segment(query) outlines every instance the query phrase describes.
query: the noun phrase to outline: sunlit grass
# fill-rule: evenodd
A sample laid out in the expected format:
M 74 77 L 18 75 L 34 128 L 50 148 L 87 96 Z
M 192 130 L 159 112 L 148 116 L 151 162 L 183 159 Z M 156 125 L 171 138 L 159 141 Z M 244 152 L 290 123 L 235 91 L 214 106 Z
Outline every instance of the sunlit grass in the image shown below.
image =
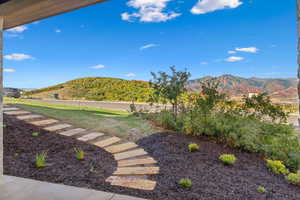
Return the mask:
M 95 131 L 97 131 L 116 136 L 126 139 L 133 139 L 130 135 L 134 135 L 135 140 L 158 131 L 155 127 L 146 120 L 136 116 L 131 115 L 131 113 L 124 111 L 102 109 L 98 108 L 84 107 L 72 105 L 50 103 L 34 100 L 25 99 L 21 99 L 5 98 L 3 102 L 12 104 L 24 110 L 43 115 L 63 121 L 74 125 L 80 127 Z

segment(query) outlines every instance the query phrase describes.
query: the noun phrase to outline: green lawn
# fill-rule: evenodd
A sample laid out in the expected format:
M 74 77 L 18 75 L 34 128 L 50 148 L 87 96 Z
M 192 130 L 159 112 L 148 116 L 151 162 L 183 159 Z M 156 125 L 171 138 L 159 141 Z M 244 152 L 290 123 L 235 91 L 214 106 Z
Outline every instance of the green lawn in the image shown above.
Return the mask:
M 109 110 L 96 108 L 75 106 L 71 105 L 57 104 L 29 100 L 25 99 L 21 99 L 5 98 L 3 103 L 12 104 L 16 106 L 25 110 L 40 114 L 61 120 L 62 121 L 70 123 L 76 126 L 102 132 L 111 135 L 117 136 L 126 139 L 134 141 L 139 139 L 147 135 L 157 132 L 158 130 L 147 121 L 135 116 L 133 116 L 129 113 L 124 111 Z

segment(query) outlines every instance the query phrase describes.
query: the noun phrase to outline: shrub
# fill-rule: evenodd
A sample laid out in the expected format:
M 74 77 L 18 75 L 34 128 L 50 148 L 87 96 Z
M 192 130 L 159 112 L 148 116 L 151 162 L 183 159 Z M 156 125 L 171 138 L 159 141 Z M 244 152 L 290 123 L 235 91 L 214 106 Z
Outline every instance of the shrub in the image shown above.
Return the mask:
M 291 173 L 286 176 L 286 180 L 287 180 L 293 184 L 300 184 L 300 175 L 297 173 Z
M 263 186 L 259 186 L 257 189 L 257 192 L 262 193 L 266 193 L 267 191 Z
M 31 134 L 33 135 L 31 136 L 35 137 L 39 136 L 39 133 L 37 132 L 35 132 Z
M 288 175 L 289 171 L 286 167 L 282 162 L 283 161 L 275 160 L 267 160 L 267 166 L 273 173 L 286 175 L 287 173 Z
M 44 153 L 38 154 L 36 156 L 35 163 L 36 167 L 41 168 L 46 166 L 46 164 L 47 152 L 42 152 Z
M 189 143 L 188 148 L 190 152 L 198 151 L 199 150 L 199 146 L 197 144 L 193 143 L 191 144 L 190 145 Z
M 84 151 L 82 149 L 78 148 L 74 148 L 74 150 L 76 154 L 76 158 L 79 160 L 83 160 L 85 156 Z
M 179 101 L 185 101 L 178 109 L 177 117 L 173 116 L 172 111 L 165 110 L 154 114 L 154 121 L 165 128 L 197 136 L 202 135 L 213 137 L 229 146 L 235 147 L 249 152 L 262 153 L 269 159 L 276 160 L 281 160 L 288 169 L 294 172 L 298 170 L 300 165 L 300 146 L 297 133 L 291 125 L 285 124 L 288 114 L 284 111 L 282 106 L 272 104 L 270 98 L 265 94 L 261 94 L 248 98 L 244 97 L 243 102 L 237 102 L 229 100 L 227 96 L 219 92 L 219 84 L 216 78 L 200 83 L 201 92 L 198 94 L 194 93 L 190 95 L 187 91 Z M 163 87 L 159 82 L 156 82 L 158 88 Z
M 182 179 L 181 179 L 178 184 L 182 187 L 184 188 L 188 188 L 192 187 L 192 181 L 190 179 L 186 178 Z
M 230 165 L 234 164 L 236 161 L 237 160 L 235 156 L 231 154 L 224 154 L 220 155 L 219 159 L 225 164 Z

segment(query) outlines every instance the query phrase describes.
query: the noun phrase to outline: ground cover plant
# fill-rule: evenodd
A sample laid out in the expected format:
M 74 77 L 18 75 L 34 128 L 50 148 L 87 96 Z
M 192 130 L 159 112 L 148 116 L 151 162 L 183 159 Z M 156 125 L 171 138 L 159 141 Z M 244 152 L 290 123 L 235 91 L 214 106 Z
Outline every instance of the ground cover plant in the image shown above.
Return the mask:
M 190 179 L 186 178 L 182 179 L 181 179 L 178 184 L 182 187 L 184 188 L 188 188 L 192 187 L 192 181 Z
M 85 158 L 85 154 L 83 150 L 80 148 L 74 148 L 74 151 L 76 155 L 76 158 L 79 160 L 83 160 Z
M 286 176 L 286 180 L 287 180 L 293 184 L 298 185 L 300 184 L 300 177 L 299 172 L 297 173 L 291 173 Z
M 219 83 L 215 78 L 201 83 L 201 92 L 197 94 L 193 93 L 177 93 L 174 96 L 174 91 L 168 88 L 177 88 L 177 91 L 185 91 L 185 86 L 187 83 L 188 72 L 177 72 L 175 68 L 172 68 L 172 73 L 169 75 L 161 71 L 158 75 L 154 74 L 155 84 L 153 87 L 155 96 L 154 103 L 160 99 L 160 102 L 172 102 L 173 109 L 165 109 L 159 112 L 146 114 L 146 118 L 167 129 L 192 135 L 199 136 L 203 135 L 213 137 L 226 144 L 246 151 L 260 153 L 269 159 L 282 161 L 291 171 L 296 171 L 300 165 L 300 147 L 297 133 L 291 125 L 286 124 L 288 113 L 285 112 L 282 106 L 273 104 L 267 94 L 262 93 L 251 97 L 244 97 L 243 102 L 236 102 L 231 100 L 223 93 L 219 89 Z M 179 74 L 182 76 L 174 76 L 174 74 Z M 177 78 L 179 80 L 172 80 Z
M 273 173 L 285 175 L 289 173 L 289 171 L 283 163 L 282 161 L 276 160 L 267 160 L 267 166 Z
M 46 167 L 47 163 L 46 162 L 47 156 L 47 152 L 43 152 L 41 153 L 36 155 L 35 162 L 36 167 L 40 168 L 45 167 Z
M 261 193 L 266 193 L 267 191 L 263 186 L 259 186 L 257 189 L 258 192 Z
M 236 161 L 237 159 L 234 155 L 230 154 L 223 154 L 219 156 L 219 158 L 224 164 L 229 165 L 233 165 Z
M 199 145 L 198 145 L 194 143 L 190 144 L 189 143 L 188 148 L 190 152 L 198 151 L 200 149 Z
M 37 132 L 33 132 L 32 135 L 34 137 L 38 137 L 39 135 L 39 133 Z

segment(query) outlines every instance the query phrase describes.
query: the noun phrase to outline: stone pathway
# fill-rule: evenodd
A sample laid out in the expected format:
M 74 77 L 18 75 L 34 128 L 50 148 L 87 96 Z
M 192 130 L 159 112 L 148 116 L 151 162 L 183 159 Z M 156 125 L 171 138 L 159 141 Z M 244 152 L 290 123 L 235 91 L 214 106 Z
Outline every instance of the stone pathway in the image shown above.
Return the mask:
M 106 181 L 112 185 L 143 190 L 154 190 L 157 182 L 150 180 L 148 180 L 147 175 L 159 174 L 159 168 L 156 161 L 143 149 L 133 142 L 122 141 L 122 139 L 114 136 L 110 136 L 103 133 L 90 131 L 85 129 L 74 127 L 69 124 L 60 122 L 59 120 L 53 119 L 39 115 L 13 107 L 6 106 L 3 110 L 5 114 L 14 116 L 18 119 L 23 120 L 33 125 L 41 127 L 45 130 L 65 136 L 74 138 L 81 141 L 89 143 L 103 149 L 112 154 L 117 162 L 117 168 L 113 175 L 107 178 Z

